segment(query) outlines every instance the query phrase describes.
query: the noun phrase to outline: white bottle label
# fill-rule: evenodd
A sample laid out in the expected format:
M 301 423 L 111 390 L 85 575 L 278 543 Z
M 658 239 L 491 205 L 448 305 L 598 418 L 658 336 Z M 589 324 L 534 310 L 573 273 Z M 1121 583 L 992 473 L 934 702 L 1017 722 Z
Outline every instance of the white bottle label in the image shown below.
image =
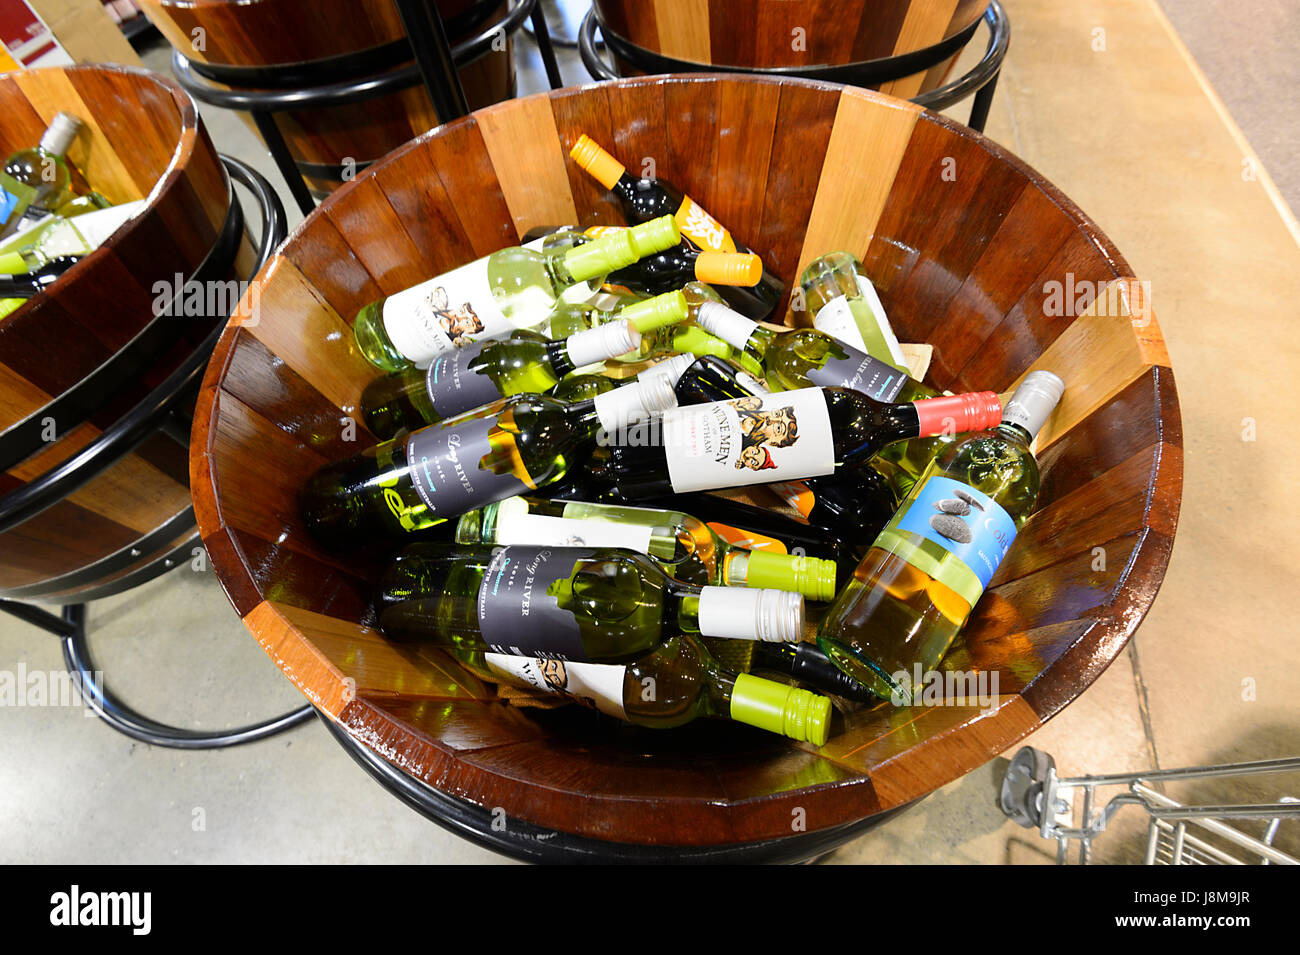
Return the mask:
M 846 297 L 841 296 L 824 305 L 814 318 L 814 327 L 819 331 L 865 353 L 868 349 Z
M 488 257 L 484 257 L 387 298 L 383 306 L 384 329 L 396 349 L 419 368 L 426 368 L 433 358 L 474 341 L 507 337 L 515 328 L 497 305 L 488 281 Z
M 583 663 L 487 653 L 484 660 L 491 671 L 501 676 L 508 682 L 552 693 L 563 693 L 588 702 L 601 712 L 622 719 L 627 719 L 623 704 L 623 691 L 626 668 L 619 665 Z
M 834 472 L 834 451 L 829 414 L 820 388 L 810 388 L 672 409 L 663 415 L 663 439 L 671 484 L 677 493 L 801 479 Z
M 497 514 L 496 543 L 507 545 L 573 546 L 624 548 L 642 553 L 649 553 L 652 529 L 644 525 L 630 525 L 600 520 L 566 518 L 554 516 L 525 513 L 503 513 L 508 510 L 502 507 Z

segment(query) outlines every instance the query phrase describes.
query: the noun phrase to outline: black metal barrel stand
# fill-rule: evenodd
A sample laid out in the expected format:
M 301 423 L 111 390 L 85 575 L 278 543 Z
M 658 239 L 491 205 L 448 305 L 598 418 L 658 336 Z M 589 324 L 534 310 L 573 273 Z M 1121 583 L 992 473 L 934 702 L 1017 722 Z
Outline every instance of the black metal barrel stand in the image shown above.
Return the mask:
M 483 26 L 477 34 L 452 46 L 439 16 L 420 0 L 395 0 L 407 31 L 409 48 L 401 66 L 376 71 L 373 59 L 359 60 L 348 69 L 337 63 L 301 64 L 285 68 L 261 68 L 255 71 L 216 69 L 185 58 L 178 50 L 173 53 L 172 68 L 179 82 L 197 100 L 221 108 L 249 112 L 302 213 L 309 214 L 316 201 L 302 176 L 310 175 L 340 183 L 370 163 L 353 166 L 309 164 L 295 160 L 275 119 L 276 114 L 307 109 L 320 109 L 368 101 L 423 84 L 441 122 L 448 122 L 470 112 L 456 71 L 485 55 L 501 38 L 513 36 L 529 20 L 552 88 L 563 86 L 542 9 L 537 0 L 512 0 L 504 17 Z M 498 8 L 501 0 L 483 0 L 467 13 Z
M 246 164 L 227 156 L 220 157 L 232 181 L 227 218 L 208 256 L 176 292 L 176 298 L 108 362 L 42 411 L 41 422 L 55 421 L 61 434 L 81 424 L 95 410 L 111 402 L 120 389 L 180 340 L 182 325 L 174 316 L 207 323 L 212 329 L 166 379 L 76 454 L 20 487 L 0 496 L 0 533 L 11 531 L 69 497 L 158 432 L 188 448 L 189 412 L 211 354 L 229 316 L 220 314 L 189 315 L 182 301 L 190 288 L 224 280 L 234 265 L 244 231 L 244 213 L 233 188 L 236 181 L 246 188 L 260 211 L 262 230 L 250 276 L 259 272 L 287 232 L 284 208 L 267 180 Z M 62 641 L 65 662 L 86 701 L 109 725 L 131 737 L 154 745 L 190 749 L 223 747 L 264 738 L 307 721 L 313 712 L 310 705 L 244 728 L 209 733 L 168 726 L 137 713 L 96 680 L 85 624 L 85 603 L 127 591 L 189 561 L 195 549 L 202 546 L 192 506 L 123 549 L 72 573 L 0 592 L 0 610 L 57 635 Z M 0 468 L 8 468 L 40 451 L 41 433 L 26 422 L 7 431 L 0 440 Z M 75 595 L 56 615 L 27 601 L 59 602 L 64 594 Z M 184 535 L 183 543 L 143 563 L 140 559 Z

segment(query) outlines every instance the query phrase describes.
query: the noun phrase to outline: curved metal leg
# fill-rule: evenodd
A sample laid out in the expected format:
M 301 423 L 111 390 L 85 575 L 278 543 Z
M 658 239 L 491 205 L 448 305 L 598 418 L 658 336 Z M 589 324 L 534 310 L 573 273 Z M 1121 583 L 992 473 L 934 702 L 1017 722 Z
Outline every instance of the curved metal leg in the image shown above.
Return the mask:
M 303 215 L 308 215 L 316 208 L 316 201 L 312 196 L 301 173 L 289 151 L 272 114 L 264 111 L 255 110 L 250 113 L 276 165 Z
M 75 604 L 63 608 L 63 619 L 71 629 L 61 640 L 65 663 L 86 703 L 112 728 L 134 739 L 162 747 L 184 749 L 208 749 L 229 747 L 267 738 L 309 721 L 316 710 L 309 704 L 264 721 L 235 729 L 207 732 L 178 728 L 144 717 L 121 701 L 96 680 L 85 632 L 85 604 Z

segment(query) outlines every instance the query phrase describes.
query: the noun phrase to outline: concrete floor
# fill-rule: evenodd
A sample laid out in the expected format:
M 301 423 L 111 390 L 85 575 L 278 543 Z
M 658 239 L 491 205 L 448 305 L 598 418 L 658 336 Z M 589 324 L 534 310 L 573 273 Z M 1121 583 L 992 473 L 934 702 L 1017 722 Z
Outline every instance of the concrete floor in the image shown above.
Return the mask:
M 1013 25 L 1012 43 L 987 131 L 1048 177 L 1101 224 L 1142 279 L 1149 280 L 1178 381 L 1187 447 L 1182 520 L 1164 589 L 1129 649 L 1085 694 L 1027 741 L 1054 754 L 1061 774 L 1103 773 L 1293 755 L 1300 749 L 1300 654 L 1280 597 L 1297 581 L 1264 503 L 1294 496 L 1298 485 L 1288 412 L 1300 399 L 1294 303 L 1300 296 L 1300 233 L 1281 196 L 1298 205 L 1289 148 L 1300 125 L 1290 92 L 1295 66 L 1283 52 L 1300 38 L 1295 17 L 1276 2 L 1255 0 L 1221 32 L 1208 0 L 1165 0 L 1168 16 L 1151 0 L 1004 0 Z M 78 709 L 27 706 L 0 713 L 0 862 L 507 862 L 428 823 L 374 784 L 316 724 L 234 750 L 188 753 L 134 744 Z M 182 569 L 123 596 L 90 605 L 89 620 L 98 662 L 124 697 L 153 717 L 203 728 L 234 726 L 298 706 L 303 700 L 243 629 L 206 566 Z M 994 802 L 1005 759 L 999 758 L 932 795 L 914 809 L 831 855 L 829 863 L 1051 863 L 1055 847 L 1006 821 Z M 0 620 L 0 671 L 59 671 L 62 664 L 56 640 L 7 618 Z M 266 152 L 239 119 L 205 107 L 203 115 L 219 148 L 253 162 L 277 181 Z M 1094 861 L 1127 863 L 1141 858 L 1141 814 L 1122 816 L 1097 844 Z M 1243 786 L 1169 790 L 1174 797 L 1265 798 L 1300 793 L 1300 777 Z M 545 86 L 533 56 L 520 68 L 522 90 Z M 568 82 L 585 82 L 585 70 L 570 52 L 561 65 Z M 1278 844 L 1300 852 L 1295 823 L 1283 827 Z M 146 50 L 145 63 L 166 72 L 167 52 Z M 1254 420 L 1256 440 L 1242 440 L 1246 419 Z

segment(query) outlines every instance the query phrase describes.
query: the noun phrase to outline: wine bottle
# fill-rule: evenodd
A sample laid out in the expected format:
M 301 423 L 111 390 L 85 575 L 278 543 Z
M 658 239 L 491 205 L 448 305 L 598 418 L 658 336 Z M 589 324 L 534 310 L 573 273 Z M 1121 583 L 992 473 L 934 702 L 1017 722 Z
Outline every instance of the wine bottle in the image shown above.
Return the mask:
M 658 361 L 644 369 L 634 377 L 618 377 L 596 370 L 572 374 L 563 379 L 551 393 L 553 397 L 570 403 L 593 398 L 599 395 L 648 377 L 667 376 L 671 386 L 675 384 L 683 371 L 695 360 L 695 356 L 688 354 Z
M 703 304 L 695 318 L 698 325 L 762 365 L 769 388 L 791 390 L 813 386 L 851 388 L 879 401 L 912 400 L 934 396 L 934 392 L 896 368 L 816 329 L 799 329 L 781 332 L 765 327 L 721 304 Z
M 502 397 L 523 393 L 546 394 L 570 371 L 639 347 L 640 334 L 631 322 L 621 321 L 578 332 L 562 340 L 550 340 L 525 330 L 503 340 L 477 342 L 433 358 L 427 370 L 409 369 L 375 379 L 363 391 L 360 404 L 364 420 L 371 432 L 381 439 L 392 438 L 398 431 L 419 428 L 490 403 Z
M 691 585 L 671 578 L 647 555 L 620 548 L 511 545 L 502 546 L 457 544 L 438 541 L 406 545 L 380 578 L 376 604 L 380 630 L 392 640 L 464 647 L 485 651 L 586 662 L 623 662 L 637 659 L 679 633 L 757 640 L 786 641 L 801 640 L 804 616 L 803 596 L 782 590 Z
M 874 469 L 882 455 L 875 455 L 865 468 L 838 471 L 827 477 L 814 477 L 801 481 L 785 481 L 767 485 L 772 491 L 810 523 L 846 535 L 873 539 L 893 514 L 898 501 L 885 477 Z M 684 406 L 768 394 L 763 385 L 744 372 L 715 357 L 699 358 L 683 372 L 675 387 L 679 405 Z
M 835 595 L 837 566 L 832 562 L 807 557 L 748 550 L 729 544 L 701 520 L 681 512 L 580 501 L 560 501 L 517 496 L 465 514 L 458 523 L 455 539 L 461 543 L 514 545 L 623 547 L 652 557 L 670 576 L 690 584 L 782 589 L 803 594 L 807 600 L 830 601 Z
M 609 357 L 619 362 L 637 362 L 669 352 L 664 345 L 665 337 L 675 326 L 689 318 L 689 305 L 681 290 L 646 298 L 632 294 L 615 294 L 608 296 L 619 304 L 606 311 L 587 303 L 563 304 L 554 309 L 549 321 L 549 333 L 554 338 L 568 337 L 584 329 L 593 329 L 613 322 L 628 321 L 634 325 L 640 338 L 635 348 L 626 353 Z
M 987 392 L 895 404 L 880 403 L 858 392 L 841 388 L 807 388 L 798 390 L 671 409 L 662 416 L 658 435 L 631 435 L 635 440 L 620 440 L 617 436 L 610 441 L 608 464 L 601 475 L 624 500 L 634 503 L 639 497 L 806 479 L 866 466 L 875 453 L 889 443 L 948 430 L 969 431 L 994 426 L 1002 417 L 997 395 Z
M 299 505 L 307 529 L 326 547 L 338 550 L 405 539 L 483 505 L 557 482 L 588 460 L 603 432 L 621 435 L 636 418 L 670 407 L 676 400 L 665 376 L 655 376 L 572 406 L 546 396 L 519 394 L 378 445 L 316 471 L 300 492 Z
M 682 235 L 702 250 L 750 253 L 751 249 L 736 241 L 726 229 L 704 209 L 665 180 L 656 178 L 635 178 L 606 151 L 587 136 L 582 135 L 569 153 L 577 164 L 613 193 L 620 203 L 629 222 L 641 223 L 663 215 L 673 215 L 678 223 Z M 772 313 L 785 291 L 784 283 L 764 267 L 761 280 L 753 288 L 766 304 L 766 310 L 758 317 L 764 318 Z
M 911 702 L 916 667 L 927 673 L 938 664 L 963 626 L 1021 527 L 1033 511 L 1039 491 L 1039 474 L 1029 445 L 1061 397 L 1065 384 L 1051 372 L 1030 372 L 1007 405 L 1002 422 L 993 430 L 965 436 L 951 445 L 935 459 L 868 552 L 822 622 L 817 643 L 843 671 L 873 689 L 880 697 L 904 704 Z
M 733 640 L 722 638 L 702 638 L 702 642 L 718 662 L 726 668 L 743 673 L 768 671 L 786 675 L 817 691 L 834 695 L 852 701 L 872 704 L 880 702 L 878 697 L 867 688 L 839 669 L 815 644 L 803 642 L 779 643 Z
M 680 633 L 639 659 L 625 664 L 582 663 L 457 649 L 452 654 L 485 679 L 525 688 L 563 694 L 589 704 L 602 713 L 632 724 L 655 729 L 676 728 L 701 717 L 727 718 L 821 747 L 828 738 L 832 712 L 829 699 L 814 693 L 721 666 L 698 639 Z
M 599 278 L 644 256 L 678 244 L 681 236 L 672 217 L 663 217 L 640 226 L 563 251 L 549 253 L 518 247 L 501 250 L 406 290 L 363 306 L 353 323 L 357 345 L 366 358 L 384 371 L 397 371 L 411 365 L 423 369 L 436 356 L 478 340 L 504 338 L 516 329 L 543 327 L 564 293 L 585 282 L 578 290 L 588 298 L 599 290 Z
M 901 372 L 907 373 L 908 366 L 900 345 L 889 324 L 882 304 L 860 261 L 849 252 L 834 252 L 815 259 L 806 266 L 800 278 L 807 310 L 812 314 L 815 328 L 866 353 L 891 365 Z
M 61 112 L 55 116 L 37 146 L 17 151 L 6 159 L 0 182 L 0 237 L 5 237 L 16 231 L 24 217 L 38 219 L 50 213 L 50 209 L 65 200 L 70 180 L 65 154 L 85 124 L 71 113 Z

